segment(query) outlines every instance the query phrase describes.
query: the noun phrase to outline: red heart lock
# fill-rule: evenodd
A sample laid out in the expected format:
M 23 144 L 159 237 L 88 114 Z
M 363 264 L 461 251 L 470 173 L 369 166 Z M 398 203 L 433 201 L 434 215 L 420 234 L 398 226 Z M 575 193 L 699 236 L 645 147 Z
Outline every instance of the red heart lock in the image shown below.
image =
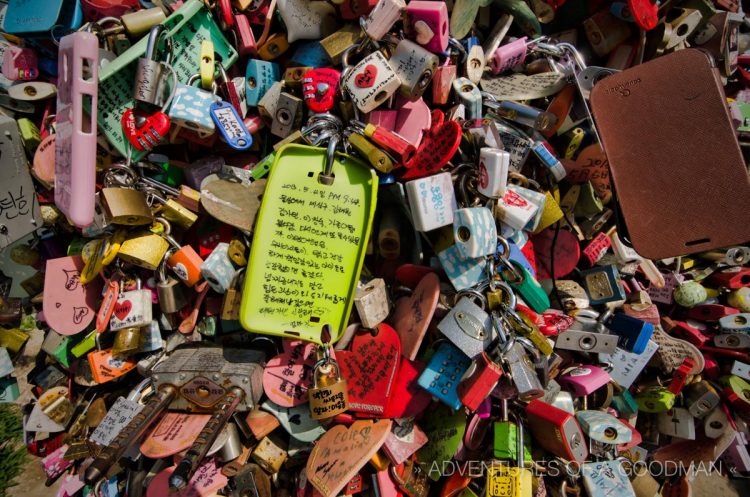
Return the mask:
M 655 28 L 658 22 L 658 16 L 659 4 L 654 0 L 628 0 L 628 7 L 635 23 L 642 29 L 647 31 Z
M 334 98 L 338 91 L 341 73 L 335 69 L 325 68 L 317 68 L 306 72 L 303 77 L 303 95 L 306 103 L 310 110 L 317 113 L 327 112 L 334 106 Z
M 365 68 L 363 72 L 359 74 L 355 77 L 355 85 L 359 88 L 368 88 L 373 86 L 375 82 L 377 75 L 377 67 L 369 63 Z
M 398 372 L 401 355 L 400 341 L 397 332 L 391 327 L 381 322 L 374 330 L 362 330 L 354 337 L 349 351 L 337 351 L 336 357 L 341 369 L 341 375 L 347 379 L 349 402 L 349 411 L 376 415 L 382 418 L 388 403 L 388 399 L 393 395 L 394 385 Z
M 417 384 L 418 379 L 425 368 L 424 364 L 417 360 L 411 361 L 408 358 L 402 357 L 398 370 L 398 374 L 394 384 L 392 394 L 382 417 L 389 418 L 403 418 L 415 416 L 425 410 L 432 400 L 431 394 Z
M 461 126 L 453 120 L 445 121 L 442 111 L 434 110 L 432 114 L 432 127 L 424 136 L 413 158 L 405 166 L 405 170 L 400 179 L 405 180 L 418 179 L 438 172 L 455 154 L 460 144 L 462 133 Z
M 142 111 L 129 108 L 123 114 L 121 119 L 124 135 L 133 146 L 139 151 L 150 151 L 161 142 L 163 138 L 167 136 L 170 126 L 170 119 L 165 113 L 158 111 L 152 114 L 148 114 Z M 139 127 L 137 124 L 137 120 L 143 121 Z
M 284 352 L 270 359 L 263 370 L 263 387 L 266 394 L 271 401 L 283 407 L 293 407 L 306 403 L 308 399 L 308 390 L 312 382 L 313 367 L 316 361 L 315 344 L 298 340 L 288 340 L 283 340 Z
M 115 307 L 114 314 L 119 321 L 122 321 L 128 316 L 132 309 L 132 302 L 129 300 L 125 300 L 117 303 Z

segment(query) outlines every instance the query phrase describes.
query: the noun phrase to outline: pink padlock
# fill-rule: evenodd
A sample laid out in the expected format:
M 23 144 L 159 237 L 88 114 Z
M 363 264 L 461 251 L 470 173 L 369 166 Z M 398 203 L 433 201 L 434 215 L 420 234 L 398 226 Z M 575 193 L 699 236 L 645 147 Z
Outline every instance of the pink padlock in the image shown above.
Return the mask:
M 32 80 L 38 78 L 38 63 L 35 51 L 29 48 L 23 48 L 15 46 L 10 46 L 4 50 L 3 57 L 2 74 L 11 81 L 22 80 Z
M 445 52 L 448 46 L 449 32 L 449 18 L 446 3 L 437 1 L 414 0 L 406 7 L 408 31 L 410 39 L 414 40 L 426 49 L 434 53 L 440 53 Z
M 497 75 L 510 69 L 521 63 L 525 60 L 527 52 L 527 37 L 522 37 L 497 48 L 490 58 L 490 66 L 492 74 Z
M 611 379 L 610 375 L 603 369 L 595 366 L 587 365 L 577 367 L 562 375 L 558 378 L 558 382 L 563 389 L 571 391 L 576 396 L 582 397 L 590 394 L 608 383 Z

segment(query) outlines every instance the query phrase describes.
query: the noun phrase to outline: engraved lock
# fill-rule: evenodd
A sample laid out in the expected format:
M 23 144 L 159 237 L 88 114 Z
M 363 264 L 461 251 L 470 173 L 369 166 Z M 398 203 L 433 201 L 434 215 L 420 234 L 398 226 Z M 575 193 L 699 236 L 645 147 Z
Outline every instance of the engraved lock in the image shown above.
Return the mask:
M 128 291 L 121 291 L 118 296 L 113 313 L 110 319 L 110 330 L 115 331 L 129 327 L 142 327 L 150 324 L 152 320 L 152 299 L 150 290 L 141 288 L 142 284 L 139 277 L 136 281 L 136 289 Z
M 601 411 L 591 410 L 584 410 L 575 412 L 576 418 L 584 432 L 591 439 L 604 444 L 616 444 L 618 445 L 628 443 L 632 438 L 632 429 L 627 426 L 612 415 Z
M 626 298 L 618 270 L 614 265 L 609 265 L 605 266 L 598 266 L 581 272 L 583 283 L 591 305 L 596 305 L 623 300 Z
M 494 339 L 496 333 L 488 314 L 468 297 L 463 297 L 437 325 L 440 332 L 444 335 L 470 358 L 473 359 L 484 351 Z
M 422 469 L 420 465 L 412 459 L 409 459 L 400 465 L 390 465 L 390 474 L 394 482 L 401 492 L 407 497 L 427 497 L 430 487 L 428 476 L 428 472 Z
M 515 342 L 504 355 L 504 359 L 508 369 L 508 373 L 512 380 L 515 387 L 518 392 L 519 399 L 526 401 L 538 398 L 544 396 L 544 389 L 531 361 L 528 356 L 525 349 L 520 343 Z
M 282 92 L 279 96 L 276 106 L 271 127 L 271 133 L 276 136 L 283 138 L 291 134 L 292 131 L 300 127 L 304 106 L 303 100 L 286 92 Z
M 430 359 L 425 369 L 419 377 L 418 384 L 439 400 L 454 410 L 458 410 L 462 406 L 457 390 L 460 380 L 471 365 L 471 359 L 452 343 L 444 342 L 438 348 Z
M 242 293 L 241 289 L 244 281 L 244 276 L 245 268 L 241 267 L 234 275 L 232 283 L 225 293 L 223 298 L 221 312 L 220 316 L 223 321 L 235 321 L 239 320 L 240 308 L 242 297 Z
M 100 193 L 100 203 L 106 224 L 119 224 L 129 226 L 135 226 L 151 224 L 153 221 L 153 214 L 149 206 L 145 195 L 141 191 L 129 188 L 115 187 L 104 187 Z
M 524 467 L 509 466 L 501 462 L 493 462 L 488 468 L 485 497 L 530 497 L 532 493 L 533 477 L 532 472 Z
M 188 302 L 183 288 L 180 282 L 176 279 L 166 274 L 166 264 L 167 260 L 171 255 L 171 251 L 167 251 L 164 258 L 159 266 L 158 271 L 157 293 L 161 311 L 166 314 L 172 314 L 181 310 Z
M 378 51 L 369 54 L 353 67 L 349 65 L 348 60 L 350 51 L 358 47 L 354 46 L 345 52 L 342 61 L 344 68 L 342 85 L 350 97 L 354 105 L 362 112 L 366 113 L 372 111 L 391 97 L 401 86 L 400 79 L 384 55 Z
M 589 462 L 582 464 L 581 470 L 583 485 L 586 490 L 586 494 L 595 497 L 610 495 L 627 496 L 646 495 L 651 490 L 641 493 L 635 491 L 624 465 L 624 459 L 617 459 L 607 461 Z M 658 489 L 658 484 L 653 480 L 656 484 Z
M 380 40 L 389 32 L 391 28 L 402 16 L 402 12 L 406 7 L 404 0 L 378 0 L 377 4 L 367 16 L 362 23 L 362 28 L 370 39 L 376 40 Z
M 356 291 L 354 301 L 361 323 L 364 328 L 373 329 L 387 318 L 390 312 L 390 306 L 384 280 L 381 278 L 377 278 L 359 287 Z
M 211 105 L 221 100 L 216 94 L 218 87 L 215 81 L 212 85 L 210 92 L 192 85 L 200 81 L 200 74 L 193 74 L 186 84 L 179 83 L 176 87 L 174 96 L 168 114 L 173 123 L 196 132 L 203 137 L 213 134 L 215 130 L 215 125 L 210 113 Z
M 128 357 L 140 351 L 142 336 L 142 331 L 140 327 L 128 327 L 117 330 L 112 348 L 112 357 L 117 358 L 121 358 Z
M 308 391 L 308 395 L 310 403 L 310 411 L 312 418 L 317 420 L 330 418 L 344 412 L 348 409 L 348 398 L 347 381 L 341 376 L 341 372 L 338 364 L 335 360 L 331 359 L 327 362 L 324 358 L 313 368 L 313 385 Z
M 134 100 L 156 107 L 162 107 L 165 102 L 164 91 L 166 80 L 165 76 L 169 71 L 165 68 L 171 63 L 171 40 L 166 37 L 168 32 L 165 26 L 157 23 L 149 32 L 146 49 L 145 56 L 138 59 L 133 94 Z M 162 37 L 166 39 L 167 55 L 166 62 L 156 61 L 157 54 Z
M 426 90 L 433 77 L 439 61 L 437 56 L 419 45 L 409 40 L 400 40 L 388 62 L 393 69 L 401 82 L 399 89 L 400 94 L 411 101 L 417 101 Z

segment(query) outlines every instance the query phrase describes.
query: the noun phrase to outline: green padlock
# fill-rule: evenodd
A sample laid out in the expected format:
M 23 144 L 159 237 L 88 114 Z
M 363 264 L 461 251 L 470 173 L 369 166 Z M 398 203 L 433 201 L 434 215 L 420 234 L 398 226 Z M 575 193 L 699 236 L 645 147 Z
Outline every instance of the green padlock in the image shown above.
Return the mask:
M 96 346 L 97 331 L 93 330 L 71 348 L 71 352 L 74 357 L 79 358 L 83 356 L 88 352 L 95 348 Z
M 30 156 L 34 155 L 41 141 L 39 128 L 28 118 L 19 118 L 17 122 L 23 144 L 26 151 Z
M 574 210 L 575 217 L 581 217 L 590 218 L 603 211 L 604 207 L 591 182 L 587 181 L 581 185 L 581 189 Z
M 628 390 L 623 390 L 622 392 L 614 396 L 612 400 L 612 405 L 622 416 L 631 416 L 636 414 L 639 408 L 638 404 L 631 394 Z
M 51 354 L 65 369 L 69 368 L 75 358 L 72 352 L 72 349 L 76 342 L 68 336 L 65 336 Z
M 518 427 L 516 423 L 508 419 L 507 404 L 507 400 L 504 399 L 502 406 L 502 420 L 496 421 L 493 425 L 493 456 L 498 459 L 509 461 L 516 463 L 518 459 L 518 447 L 517 443 L 518 431 Z M 532 462 L 529 439 L 525 437 L 524 442 L 524 456 L 525 462 L 530 463 Z
M 675 402 L 675 394 L 669 391 L 666 387 L 660 386 L 652 386 L 647 388 L 635 398 L 635 400 L 640 410 L 650 413 L 657 413 L 667 411 L 673 407 Z
M 518 262 L 500 257 L 504 267 L 500 273 L 502 277 L 512 288 L 518 292 L 529 307 L 536 312 L 539 313 L 546 311 L 550 306 L 549 298 L 541 286 L 529 272 Z

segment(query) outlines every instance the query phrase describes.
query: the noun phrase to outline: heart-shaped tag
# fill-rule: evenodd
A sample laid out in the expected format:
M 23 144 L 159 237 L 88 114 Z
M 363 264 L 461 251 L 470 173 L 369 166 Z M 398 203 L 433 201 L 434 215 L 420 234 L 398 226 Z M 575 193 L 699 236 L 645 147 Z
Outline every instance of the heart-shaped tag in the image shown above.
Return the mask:
M 221 222 L 247 232 L 252 232 L 255 224 L 256 218 L 266 186 L 266 180 L 262 179 L 255 181 L 248 186 L 244 184 L 220 179 L 202 184 L 200 201 L 205 210 L 213 217 Z
M 169 478 L 177 467 L 175 466 L 165 469 L 154 477 L 148 487 L 146 497 L 161 497 L 169 495 L 171 497 L 208 497 L 214 495 L 216 491 L 227 485 L 228 481 L 227 477 L 223 475 L 217 466 L 214 459 L 212 458 L 206 460 L 199 466 L 185 488 L 177 492 L 170 492 L 168 484 Z
M 320 437 L 326 430 L 319 422 L 311 417 L 309 406 L 284 407 L 276 404 L 270 401 L 267 401 L 262 404 L 261 408 L 275 416 L 283 428 L 295 439 L 307 443 L 311 443 Z
M 263 376 L 263 387 L 266 394 L 271 401 L 283 407 L 292 407 L 308 403 L 308 396 L 307 392 L 312 382 L 312 370 L 316 360 L 314 343 L 300 340 L 293 340 L 283 339 L 284 352 L 269 360 L 264 369 Z
M 404 462 L 415 452 L 427 442 L 427 437 L 423 431 L 416 425 L 412 419 L 405 419 L 403 420 L 397 420 L 391 428 L 391 432 L 385 442 L 383 450 L 394 465 L 398 465 Z
M 342 376 L 347 379 L 347 383 L 350 411 L 378 415 L 382 415 L 392 393 L 394 381 L 398 372 L 401 350 L 398 335 L 394 329 L 385 323 L 381 323 L 373 330 L 361 330 L 352 341 L 351 350 L 337 352 L 336 356 L 340 366 Z
M 174 413 L 166 413 L 141 445 L 140 449 L 142 454 L 148 458 L 157 459 L 168 457 L 188 449 L 192 444 L 210 418 L 211 415 Z
M 432 399 L 431 395 L 418 384 L 417 380 L 425 368 L 424 364 L 417 360 L 411 361 L 402 355 L 391 397 L 383 414 L 384 418 L 402 418 L 415 416 L 424 411 L 430 403 Z
M 327 68 L 317 68 L 306 72 L 303 77 L 303 96 L 307 105 L 311 111 L 318 113 L 326 112 L 333 107 L 335 97 L 338 92 L 341 73 L 335 69 Z
M 590 181 L 600 199 L 606 204 L 611 199 L 612 191 L 607 157 L 601 145 L 595 143 L 583 149 L 579 154 L 575 160 L 560 159 L 567 173 L 567 179 L 573 183 L 581 183 Z
M 126 300 L 119 302 L 115 305 L 114 314 L 118 320 L 123 321 L 130 313 L 132 309 L 132 302 L 129 300 Z
M 163 138 L 167 136 L 170 128 L 170 119 L 165 113 L 158 111 L 152 114 L 148 114 L 142 111 L 129 108 L 122 114 L 121 123 L 125 137 L 138 151 L 149 151 L 161 142 Z M 140 127 L 136 122 L 142 121 Z
M 394 312 L 389 321 L 398 334 L 401 342 L 401 352 L 404 357 L 412 360 L 416 358 L 419 348 L 426 333 L 438 303 L 440 292 L 440 282 L 438 276 L 434 273 L 428 273 L 420 281 L 411 296 L 399 299 L 396 303 Z
M 547 228 L 538 234 L 532 237 L 537 273 L 537 279 L 551 279 L 552 254 L 554 248 L 555 277 L 559 279 L 567 275 L 575 269 L 580 258 L 580 247 L 576 236 L 566 230 L 559 230 L 555 241 L 555 230 L 551 228 Z
M 420 463 L 425 463 L 430 470 L 428 476 L 436 482 L 442 474 L 441 470 L 443 461 L 450 461 L 453 457 L 461 444 L 466 427 L 466 415 L 463 409 L 454 412 L 448 407 L 441 404 L 421 421 L 421 427 L 427 436 L 428 442 L 417 453 L 417 458 Z M 433 468 L 438 469 L 433 472 Z
M 46 266 L 43 302 L 43 310 L 45 319 L 50 328 L 63 335 L 72 335 L 84 330 L 94 319 L 96 312 L 96 303 L 101 294 L 102 280 L 97 278 L 85 285 L 80 282 L 80 277 L 85 265 L 83 259 L 79 256 L 71 256 L 47 260 Z
M 368 88 L 373 86 L 375 82 L 377 75 L 377 68 L 374 64 L 369 64 L 365 66 L 364 71 L 355 76 L 355 85 L 359 88 Z
M 405 166 L 406 170 L 401 176 L 401 180 L 408 180 L 421 178 L 436 173 L 451 159 L 456 152 L 460 144 L 462 133 L 461 126 L 455 121 L 451 120 L 445 121 L 443 113 L 436 109 L 432 114 L 432 127 L 424 136 L 413 158 Z
M 348 428 L 342 425 L 338 425 L 332 428 L 317 441 L 308 459 L 306 467 L 306 474 L 309 482 L 325 497 L 334 497 L 342 490 L 347 483 L 376 453 L 382 446 L 390 432 L 392 420 L 381 420 L 374 422 L 367 420 L 360 420 L 355 422 Z

